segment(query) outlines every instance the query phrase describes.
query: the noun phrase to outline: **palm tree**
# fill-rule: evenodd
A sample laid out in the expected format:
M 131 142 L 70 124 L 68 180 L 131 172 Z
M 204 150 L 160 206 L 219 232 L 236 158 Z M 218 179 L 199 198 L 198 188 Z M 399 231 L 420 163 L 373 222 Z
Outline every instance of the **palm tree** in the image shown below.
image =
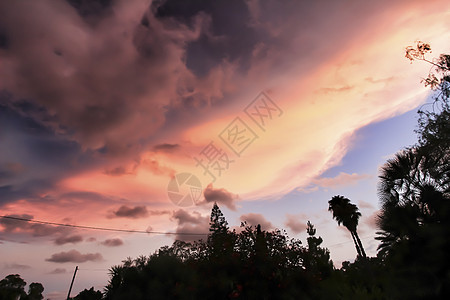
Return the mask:
M 381 203 L 381 211 L 378 217 L 378 226 L 381 231 L 377 233 L 382 236 L 376 238 L 383 243 L 379 246 L 382 254 L 386 254 L 396 245 L 415 237 L 421 226 L 428 224 L 443 224 L 450 214 L 450 208 L 448 200 L 450 191 L 450 165 L 448 161 L 449 151 L 442 153 L 436 153 L 428 146 L 409 148 L 399 152 L 381 168 L 380 181 L 378 190 Z
M 362 243 L 357 233 L 357 227 L 359 219 L 361 215 L 358 208 L 355 204 L 350 203 L 349 199 L 339 195 L 333 197 L 329 202 L 329 211 L 333 212 L 333 217 L 338 223 L 338 225 L 343 224 L 350 232 L 356 248 L 358 256 L 365 258 L 366 256 Z

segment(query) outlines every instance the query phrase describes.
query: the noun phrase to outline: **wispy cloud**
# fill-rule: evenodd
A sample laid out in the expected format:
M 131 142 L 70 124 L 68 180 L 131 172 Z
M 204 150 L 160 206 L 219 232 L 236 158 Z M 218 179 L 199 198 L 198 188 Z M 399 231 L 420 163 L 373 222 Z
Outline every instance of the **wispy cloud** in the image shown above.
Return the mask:
M 327 178 L 327 177 L 323 178 L 319 178 L 312 181 L 320 187 L 329 188 L 334 188 L 342 186 L 349 186 L 354 185 L 358 182 L 372 177 L 368 174 L 359 174 L 355 173 L 349 174 L 344 172 L 340 172 L 336 177 Z
M 52 274 L 56 275 L 59 274 L 63 274 L 67 272 L 67 270 L 63 268 L 57 268 L 53 270 L 48 273 L 48 274 Z
M 31 268 L 31 266 L 17 263 L 5 263 L 4 266 L 5 269 L 9 269 L 22 270 L 26 270 Z

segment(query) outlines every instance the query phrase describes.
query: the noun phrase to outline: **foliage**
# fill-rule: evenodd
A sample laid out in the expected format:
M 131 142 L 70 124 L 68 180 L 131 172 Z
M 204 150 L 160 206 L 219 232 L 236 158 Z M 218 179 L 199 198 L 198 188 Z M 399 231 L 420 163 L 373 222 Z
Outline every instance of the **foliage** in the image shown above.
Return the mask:
M 24 289 L 27 283 L 17 274 L 12 274 L 5 277 L 4 279 L 0 281 L 0 300 L 24 299 L 25 300 L 39 300 L 43 299 L 42 292 L 45 290 L 41 283 L 31 283 L 29 286 L 29 290 L 28 295 Z
M 416 47 L 408 47 L 406 55 L 410 60 L 422 60 L 432 65 L 429 75 L 423 82 L 434 91 L 432 104 L 430 110 L 420 109 L 418 124 L 418 144 L 399 152 L 382 167 L 380 176 L 379 193 L 382 207 L 378 222 L 381 243 L 378 255 L 390 269 L 393 275 L 391 284 L 396 287 L 389 290 L 393 298 L 424 299 L 439 298 L 449 293 L 450 279 L 450 265 L 447 256 L 450 251 L 450 182 L 450 114 L 448 99 L 450 94 L 450 55 L 442 55 L 436 60 L 428 60 L 425 55 L 431 51 L 430 45 L 418 41 Z M 415 286 L 412 290 L 409 286 Z
M 431 52 L 431 45 L 418 41 L 415 47 L 410 46 L 406 48 L 406 56 L 410 61 L 419 60 L 427 62 L 432 66 L 427 78 L 422 80 L 425 86 L 429 87 L 434 91 L 433 98 L 433 102 L 423 107 L 431 107 L 431 109 L 419 109 L 418 114 L 419 114 L 418 129 L 417 131 L 419 140 L 420 147 L 436 148 L 440 151 L 449 150 L 450 118 L 450 109 L 449 105 L 450 89 L 450 55 L 446 54 L 442 54 L 436 59 L 430 60 L 426 58 L 426 54 Z
M 290 238 L 282 230 L 263 231 L 259 225 L 255 227 L 242 223 L 240 234 L 228 229 L 226 221 L 218 206 L 214 204 L 211 215 L 210 234 L 207 240 L 190 243 L 177 241 L 170 247 L 163 247 L 149 257 L 140 257 L 124 261 L 122 265 L 110 269 L 111 278 L 105 292 L 105 299 L 178 299 L 286 299 L 310 297 L 317 283 L 331 275 L 333 267 L 328 250 L 321 248 L 322 239 L 316 236 L 311 230 L 307 248 L 303 247 L 299 240 Z
M 27 299 L 30 300 L 39 300 L 43 299 L 43 295 L 42 294 L 44 290 L 44 288 L 42 284 L 40 283 L 34 283 L 34 282 L 29 285 L 29 289 Z
M 99 291 L 95 291 L 93 287 L 92 287 L 88 290 L 89 289 L 85 289 L 78 294 L 78 295 L 73 298 L 75 300 L 101 300 L 103 297 L 102 293 Z

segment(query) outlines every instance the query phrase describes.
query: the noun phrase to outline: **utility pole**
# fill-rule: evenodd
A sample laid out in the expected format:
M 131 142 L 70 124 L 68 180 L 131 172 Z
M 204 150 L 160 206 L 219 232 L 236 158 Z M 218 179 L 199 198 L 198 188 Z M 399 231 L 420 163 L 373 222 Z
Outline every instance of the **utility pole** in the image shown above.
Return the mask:
M 78 270 L 78 266 L 76 266 L 73 276 L 70 286 L 69 291 L 67 296 L 67 300 L 71 299 L 70 298 L 70 295 L 73 285 L 76 274 Z

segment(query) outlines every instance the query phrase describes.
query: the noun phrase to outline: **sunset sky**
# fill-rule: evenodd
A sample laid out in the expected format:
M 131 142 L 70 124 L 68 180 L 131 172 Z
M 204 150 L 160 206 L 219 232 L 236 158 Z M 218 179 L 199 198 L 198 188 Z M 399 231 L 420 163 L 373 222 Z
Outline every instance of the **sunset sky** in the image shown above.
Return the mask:
M 150 254 L 163 245 L 171 245 L 175 238 L 196 239 L 203 236 L 188 236 L 181 233 L 207 233 L 212 202 L 217 201 L 231 227 L 238 229 L 242 221 L 262 225 L 263 229 L 285 229 L 290 236 L 306 241 L 306 221 L 311 220 L 328 249 L 337 268 L 346 260 L 355 260 L 356 252 L 349 232 L 333 220 L 327 202 L 335 195 L 343 195 L 359 206 L 362 215 L 357 229 L 368 254 L 374 257 L 377 248 L 375 218 L 379 206 L 377 198 L 377 179 L 379 167 L 398 150 L 415 143 L 416 109 L 429 99 L 430 93 L 420 82 L 431 68 L 424 62 L 411 63 L 404 57 L 405 47 L 419 40 L 431 43 L 431 58 L 450 51 L 450 6 L 448 1 L 300 1 L 250 0 L 246 1 L 52 0 L 0 0 L 0 215 L 57 223 L 141 231 L 137 233 L 92 230 L 0 219 L 0 279 L 18 272 L 27 283 L 41 282 L 49 299 L 65 299 L 75 266 L 79 268 L 72 295 L 90 286 L 102 290 L 108 279 L 108 269 L 126 258 Z M 191 174 L 200 181 L 203 192 L 191 207 L 175 205 L 168 195 L 168 183 L 180 173 Z M 191 190 L 185 184 L 179 191 L 183 195 Z M 172 232 L 166 235 L 153 232 Z

